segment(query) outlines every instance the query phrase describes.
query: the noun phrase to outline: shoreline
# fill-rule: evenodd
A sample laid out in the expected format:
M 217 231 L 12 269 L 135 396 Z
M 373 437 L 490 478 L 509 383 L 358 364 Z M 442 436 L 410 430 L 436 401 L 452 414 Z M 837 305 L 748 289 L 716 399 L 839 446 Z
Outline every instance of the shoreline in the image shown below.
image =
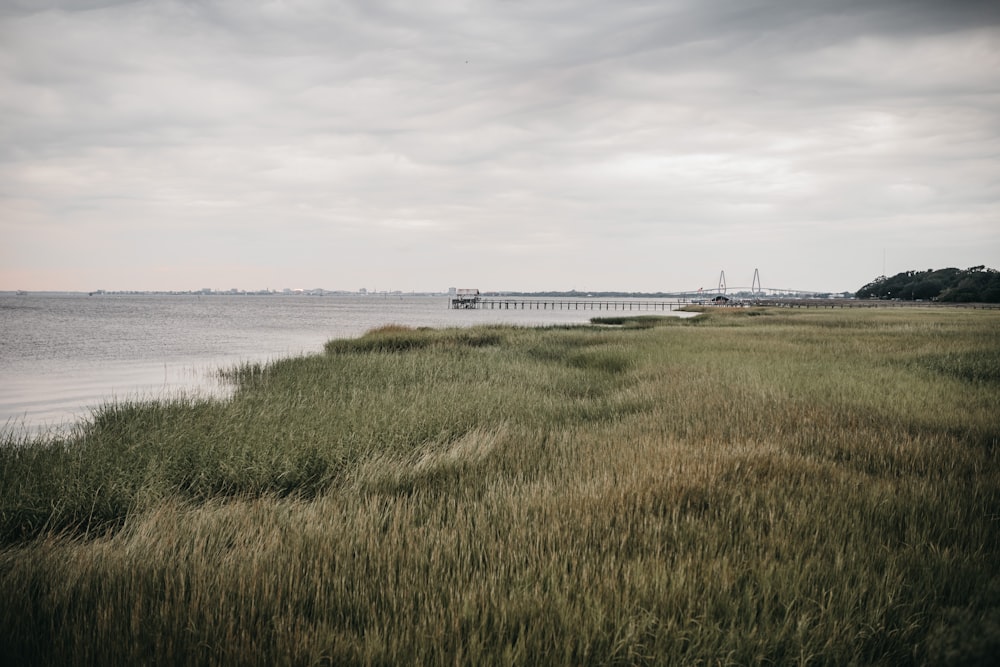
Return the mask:
M 630 655 L 636 661 L 686 665 L 724 655 L 741 664 L 794 661 L 803 654 L 825 664 L 984 662 L 997 653 L 1000 533 L 989 509 L 1000 503 L 1000 313 L 919 309 L 792 310 L 716 308 L 696 319 L 630 317 L 613 326 L 423 328 L 387 325 L 356 338 L 330 340 L 323 354 L 241 366 L 230 375 L 236 387 L 231 400 L 108 405 L 70 441 L 0 447 L 0 596 L 0 653 L 24 664 L 202 663 L 608 664 Z

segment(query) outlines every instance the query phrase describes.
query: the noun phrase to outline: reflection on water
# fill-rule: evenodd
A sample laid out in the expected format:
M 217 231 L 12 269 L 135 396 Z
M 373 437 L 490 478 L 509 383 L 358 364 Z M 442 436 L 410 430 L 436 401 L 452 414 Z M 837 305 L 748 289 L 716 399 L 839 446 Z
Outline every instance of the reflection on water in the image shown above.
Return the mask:
M 28 426 L 35 430 L 55 430 L 88 417 L 93 409 L 105 403 L 120 400 L 149 400 L 183 396 L 225 396 L 232 387 L 219 380 L 216 366 L 208 365 L 197 366 L 174 363 L 161 363 L 123 362 L 119 361 L 95 365 L 82 364 L 57 372 L 44 368 L 30 374 L 19 374 L 5 378 L 4 385 L 0 392 L 0 421 L 5 421 L 10 426 Z
M 113 400 L 155 399 L 175 395 L 223 395 L 229 388 L 218 380 L 217 369 L 248 361 L 261 361 L 320 352 L 327 339 L 359 336 L 370 329 L 387 324 L 442 327 L 497 323 L 537 325 L 587 322 L 594 315 L 608 314 L 585 310 L 451 310 L 445 297 L 324 296 L 320 297 L 291 296 L 157 295 L 8 294 L 0 296 L 0 428 L 27 428 L 35 431 L 63 428 L 89 415 L 91 410 Z

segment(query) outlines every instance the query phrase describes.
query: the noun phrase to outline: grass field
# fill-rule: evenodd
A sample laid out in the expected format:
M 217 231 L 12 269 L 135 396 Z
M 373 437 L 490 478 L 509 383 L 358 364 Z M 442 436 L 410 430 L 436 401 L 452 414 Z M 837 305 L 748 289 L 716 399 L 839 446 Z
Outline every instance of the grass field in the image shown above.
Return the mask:
M 918 309 L 815 311 L 725 309 L 692 319 L 628 318 L 569 328 L 380 329 L 358 339 L 330 341 L 322 354 L 226 370 L 235 391 L 230 399 L 107 404 L 63 439 L 39 441 L 9 430 L 0 441 L 0 664 L 419 665 L 789 664 L 990 665 L 1000 651 L 1000 312 Z

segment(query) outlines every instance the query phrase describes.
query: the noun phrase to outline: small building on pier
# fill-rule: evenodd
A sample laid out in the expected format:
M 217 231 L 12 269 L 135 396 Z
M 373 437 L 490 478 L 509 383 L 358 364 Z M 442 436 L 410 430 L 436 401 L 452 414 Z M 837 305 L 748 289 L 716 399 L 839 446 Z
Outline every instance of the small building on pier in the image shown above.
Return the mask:
M 461 288 L 456 290 L 454 297 L 452 299 L 452 308 L 458 309 L 462 308 L 475 309 L 480 299 L 480 293 L 478 289 L 465 289 Z

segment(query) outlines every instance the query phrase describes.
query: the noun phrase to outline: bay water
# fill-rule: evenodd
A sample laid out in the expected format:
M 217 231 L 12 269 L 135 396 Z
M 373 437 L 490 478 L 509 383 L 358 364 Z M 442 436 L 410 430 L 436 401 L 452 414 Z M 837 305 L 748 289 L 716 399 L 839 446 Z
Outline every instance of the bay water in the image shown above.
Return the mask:
M 528 326 L 582 323 L 604 313 L 587 309 L 451 310 L 446 296 L 375 295 L 315 296 L 277 295 L 92 295 L 73 293 L 0 294 L 0 428 L 56 433 L 87 417 L 97 408 L 112 401 L 157 399 L 180 395 L 223 395 L 227 388 L 219 381 L 218 370 L 244 362 L 263 362 L 296 355 L 320 353 L 328 339 L 355 337 L 382 325 L 447 327 L 505 323 Z

